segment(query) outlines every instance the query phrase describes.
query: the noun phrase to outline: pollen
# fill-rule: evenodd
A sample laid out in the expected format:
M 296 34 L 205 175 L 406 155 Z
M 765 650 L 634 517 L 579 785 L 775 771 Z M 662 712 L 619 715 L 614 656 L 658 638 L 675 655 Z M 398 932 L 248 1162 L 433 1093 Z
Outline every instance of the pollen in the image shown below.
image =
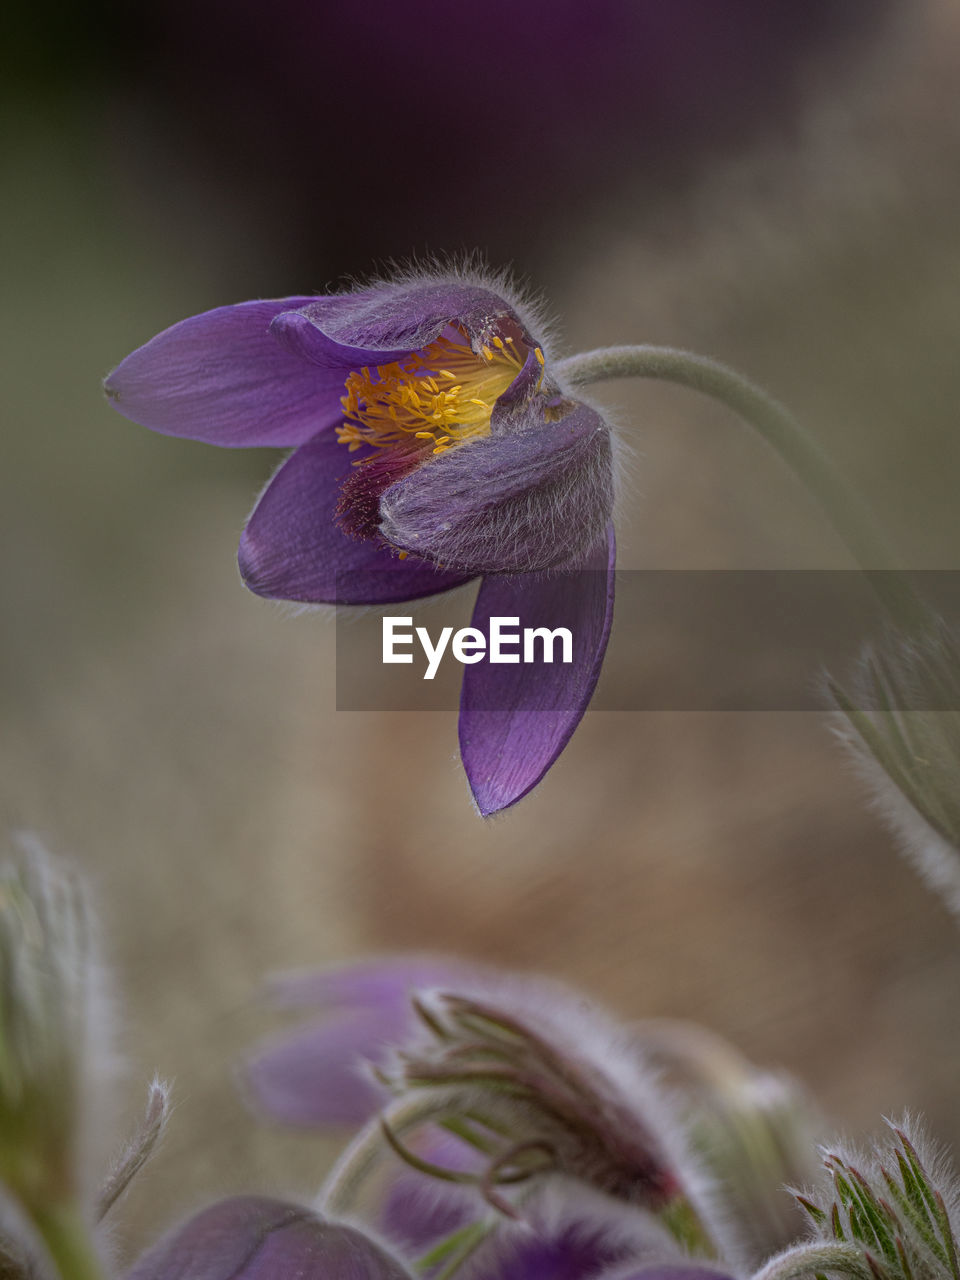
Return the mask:
M 494 337 L 475 354 L 467 342 L 443 336 L 422 351 L 412 354 L 403 361 L 354 371 L 348 376 L 341 401 L 345 420 L 337 429 L 338 440 L 353 453 L 364 446 L 410 453 L 441 454 L 477 437 L 489 436 L 492 406 L 522 370 L 526 353 L 512 338 Z M 535 356 L 543 366 L 543 353 L 536 347 Z M 353 465 L 361 465 L 375 455 L 369 455 Z

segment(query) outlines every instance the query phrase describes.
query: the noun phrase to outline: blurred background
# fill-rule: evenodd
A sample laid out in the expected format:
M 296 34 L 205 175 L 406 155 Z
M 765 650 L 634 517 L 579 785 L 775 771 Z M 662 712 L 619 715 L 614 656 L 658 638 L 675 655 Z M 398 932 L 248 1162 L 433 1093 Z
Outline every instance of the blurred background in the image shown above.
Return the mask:
M 400 948 L 444 950 L 571 979 L 630 1019 L 660 1014 L 701 1020 L 763 1065 L 788 1068 L 808 1083 L 834 1128 L 862 1135 L 907 1107 L 924 1111 L 938 1135 L 957 1144 L 959 939 L 945 912 L 902 865 L 818 714 L 592 714 L 536 794 L 487 825 L 474 816 L 456 756 L 455 714 L 335 712 L 333 619 L 290 615 L 242 590 L 233 557 L 246 514 L 277 459 L 266 451 L 234 453 L 151 435 L 109 411 L 98 382 L 131 349 L 181 317 L 227 302 L 336 288 L 398 257 L 478 249 L 546 294 L 567 350 L 638 340 L 691 346 L 734 363 L 789 404 L 863 488 L 913 568 L 956 568 L 960 311 L 960 20 L 953 0 L 537 0 L 472 7 L 376 0 L 359 7 L 279 0 L 269 8 L 210 0 L 129 7 L 106 1 L 20 6 L 8 15 L 2 96 L 3 394 L 0 821 L 36 830 L 92 876 L 120 989 L 127 1115 L 153 1069 L 175 1079 L 177 1109 L 165 1149 L 117 1215 L 118 1248 L 126 1257 L 198 1198 L 238 1189 L 309 1193 L 338 1144 L 275 1131 L 248 1118 L 230 1085 L 235 1059 L 267 1025 L 256 996 L 265 974 Z M 631 453 L 621 495 L 621 562 L 628 568 L 847 568 L 849 561 L 793 479 L 724 411 L 666 386 L 614 384 L 602 389 Z M 469 594 L 448 606 L 467 623 Z

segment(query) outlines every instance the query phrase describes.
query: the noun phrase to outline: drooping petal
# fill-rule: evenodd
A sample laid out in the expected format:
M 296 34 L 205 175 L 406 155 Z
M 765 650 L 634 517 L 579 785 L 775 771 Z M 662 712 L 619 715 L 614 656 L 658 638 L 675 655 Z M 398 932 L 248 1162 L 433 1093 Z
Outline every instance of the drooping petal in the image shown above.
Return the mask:
M 323 1220 L 308 1209 L 263 1197 L 245 1196 L 225 1200 L 205 1209 L 183 1225 L 172 1230 L 137 1260 L 126 1280 L 292 1280 L 410 1280 L 406 1268 L 388 1252 L 356 1228 Z
M 560 421 L 543 421 L 545 402 L 535 397 L 528 412 L 534 420 L 438 455 L 388 488 L 380 499 L 381 533 L 393 545 L 463 571 L 494 573 L 528 573 L 577 562 L 602 536 L 611 516 L 613 489 L 610 433 L 602 418 L 586 404 L 574 404 Z
M 513 305 L 489 287 L 453 278 L 386 282 L 348 294 L 313 298 L 306 304 L 277 316 L 272 332 L 292 352 L 321 366 L 341 368 L 393 362 L 432 343 L 450 323 L 455 323 L 477 340 L 495 332 L 505 322 L 527 332 Z
M 269 301 L 254 301 L 214 309 L 171 326 L 130 354 L 106 379 L 103 386 L 114 407 L 125 416 L 157 432 L 228 447 L 299 445 L 343 417 L 338 398 L 343 394 L 343 373 L 320 369 L 287 351 L 270 333 L 270 323 L 278 314 L 310 303 L 309 297 L 295 297 Z
M 239 565 L 245 584 L 253 591 L 265 597 L 309 603 L 367 604 L 400 602 L 438 593 L 469 580 L 470 573 L 440 571 L 434 564 L 411 558 L 403 560 L 375 541 L 350 538 L 340 528 L 336 515 L 343 478 L 351 472 L 351 455 L 332 433 L 324 433 L 299 448 L 280 468 L 263 493 L 248 522 L 239 545 Z
M 297 1031 L 278 1034 L 266 1042 L 242 1067 L 242 1076 L 249 1098 L 257 1108 L 279 1123 L 308 1128 L 362 1123 L 380 1107 L 385 1097 L 362 1067 L 364 1063 L 382 1064 L 386 1047 L 404 1042 L 415 1021 L 410 999 L 412 991 L 463 980 L 469 969 L 452 961 L 419 956 L 389 958 L 336 970 L 289 975 L 272 983 L 271 1002 L 285 1008 L 316 1007 L 322 1017 Z
M 578 570 L 485 579 L 477 598 L 471 625 L 490 635 L 490 617 L 519 618 L 519 625 L 510 629 L 566 627 L 572 634 L 572 664 L 561 663 L 555 653 L 553 663 L 490 663 L 488 653 L 481 662 L 466 667 L 461 694 L 459 730 L 462 761 L 478 808 L 484 817 L 510 806 L 533 789 L 561 753 L 584 713 L 598 679 L 612 621 L 614 589 L 615 540 L 612 527 Z

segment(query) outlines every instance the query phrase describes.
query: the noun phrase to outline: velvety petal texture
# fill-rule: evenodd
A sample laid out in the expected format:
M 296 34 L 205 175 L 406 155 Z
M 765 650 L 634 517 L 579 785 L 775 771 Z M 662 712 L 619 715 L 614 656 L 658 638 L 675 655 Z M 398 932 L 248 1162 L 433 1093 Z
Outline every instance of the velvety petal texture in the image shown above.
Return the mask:
M 479 342 L 507 323 L 523 330 L 523 322 L 513 305 L 489 287 L 454 278 L 386 282 L 345 295 L 316 298 L 275 318 L 272 333 L 293 353 L 318 365 L 340 369 L 393 362 L 431 343 L 453 322 Z
M 127 417 L 155 431 L 227 447 L 298 445 L 342 418 L 343 373 L 315 368 L 284 349 L 269 333 L 270 322 L 279 314 L 309 302 L 305 297 L 253 302 L 218 308 L 190 318 L 168 328 L 129 355 L 105 380 L 104 388 L 114 408 Z
M 518 618 L 521 632 L 524 627 L 567 628 L 573 635 L 573 664 L 541 663 L 535 665 L 491 663 L 488 656 L 465 669 L 461 695 L 459 729 L 461 756 L 475 801 L 484 817 L 513 804 L 535 786 L 560 754 L 586 710 L 598 679 L 612 623 L 615 579 L 615 538 L 611 527 L 606 537 L 583 562 L 579 570 L 484 579 L 477 598 L 471 625 L 488 634 L 491 617 Z
M 380 543 L 348 537 L 338 524 L 336 512 L 344 479 L 350 477 L 352 457 L 331 432 L 320 435 L 294 452 L 276 473 L 259 500 L 241 537 L 238 558 L 242 579 L 251 590 L 266 597 L 308 603 L 392 603 L 433 595 L 469 580 L 470 573 L 440 571 L 435 564 L 412 557 L 403 559 Z
M 309 1128 L 362 1123 L 384 1103 L 384 1092 L 365 1071 L 365 1063 L 381 1063 L 387 1047 L 404 1041 L 415 1021 L 410 1002 L 412 991 L 457 982 L 469 972 L 464 966 L 431 958 L 394 957 L 372 964 L 359 965 L 325 973 L 312 973 L 287 977 L 273 987 L 273 1002 L 283 1007 L 315 1007 L 325 1016 L 302 1029 L 274 1036 L 243 1066 L 243 1082 L 253 1104 L 272 1119 L 286 1125 Z
M 262 1197 L 248 1196 L 229 1199 L 211 1206 L 165 1236 L 135 1263 L 126 1280 L 337 1280 L 410 1280 L 406 1268 L 383 1248 L 354 1227 L 326 1221 L 306 1208 Z
M 597 412 L 583 404 L 574 404 L 559 421 L 544 420 L 542 403 L 533 399 L 526 419 L 508 431 L 445 452 L 387 489 L 380 502 L 381 531 L 391 544 L 455 569 L 487 573 L 532 573 L 570 563 L 599 542 L 609 522 L 613 502 L 610 433 Z

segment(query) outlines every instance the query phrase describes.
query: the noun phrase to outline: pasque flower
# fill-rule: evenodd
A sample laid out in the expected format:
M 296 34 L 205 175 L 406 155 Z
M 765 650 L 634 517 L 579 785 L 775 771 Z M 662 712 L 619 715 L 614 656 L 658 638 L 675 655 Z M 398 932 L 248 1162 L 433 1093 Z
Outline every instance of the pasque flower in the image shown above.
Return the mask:
M 490 616 L 519 617 L 522 626 L 567 626 L 575 638 L 572 664 L 492 665 L 486 660 L 465 668 L 459 735 L 464 765 L 481 813 L 490 814 L 515 802 L 536 785 L 564 747 L 587 705 L 598 676 L 612 616 L 612 449 L 609 428 L 594 408 L 571 396 L 553 368 L 537 313 L 501 281 L 467 272 L 400 277 L 341 295 L 257 301 L 219 308 L 174 325 L 131 354 L 105 381 L 106 391 L 118 411 L 153 430 L 228 447 L 295 447 L 262 494 L 245 528 L 238 556 L 245 584 L 262 596 L 307 603 L 387 604 L 425 597 L 481 577 L 472 625 L 486 633 Z

